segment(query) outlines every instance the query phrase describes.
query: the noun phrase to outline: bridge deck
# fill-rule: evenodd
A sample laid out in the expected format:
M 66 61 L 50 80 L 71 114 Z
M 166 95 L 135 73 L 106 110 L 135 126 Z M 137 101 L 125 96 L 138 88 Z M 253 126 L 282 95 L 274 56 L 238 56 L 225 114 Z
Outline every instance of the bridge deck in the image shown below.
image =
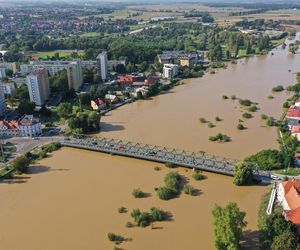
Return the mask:
M 227 158 L 207 154 L 203 151 L 197 152 L 192 152 L 180 150 L 140 143 L 108 138 L 86 138 L 82 139 L 74 138 L 65 138 L 60 142 L 64 146 L 89 150 L 106 153 L 146 160 L 164 163 L 171 163 L 180 166 L 197 169 L 230 176 L 234 176 L 234 167 L 237 162 L 238 161 Z M 254 177 L 257 179 L 269 179 L 269 173 L 261 171 L 256 171 Z

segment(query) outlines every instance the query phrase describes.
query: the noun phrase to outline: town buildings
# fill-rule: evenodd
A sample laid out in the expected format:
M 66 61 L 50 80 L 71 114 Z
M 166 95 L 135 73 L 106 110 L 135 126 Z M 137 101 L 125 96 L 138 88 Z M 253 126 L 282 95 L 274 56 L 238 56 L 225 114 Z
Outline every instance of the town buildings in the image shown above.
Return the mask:
M 83 83 L 82 67 L 80 59 L 75 61 L 72 61 L 67 68 L 68 83 L 69 89 L 79 90 L 79 89 Z
M 164 64 L 163 71 L 163 78 L 167 78 L 170 79 L 176 77 L 178 74 L 179 66 L 175 64 Z
M 300 232 L 300 182 L 295 180 L 291 181 L 285 181 L 280 183 L 277 187 L 277 198 L 281 205 L 283 209 L 285 218 L 290 221 L 298 227 L 298 232 Z
M 5 68 L 0 66 L 0 78 L 5 78 L 6 76 Z
M 40 121 L 32 116 L 33 115 L 25 115 L 18 121 L 12 120 L 14 121 L 6 121 L 4 120 L 0 121 L 0 136 L 16 136 L 27 137 L 27 136 L 31 137 L 38 136 L 42 134 L 42 126 Z
M 67 70 L 68 80 L 68 84 L 69 88 L 73 88 L 77 91 L 83 83 L 82 68 L 81 60 L 77 59 L 78 60 L 70 61 L 32 61 L 31 60 L 29 64 L 24 64 L 20 65 L 21 74 L 24 75 L 29 74 L 35 71 L 42 69 L 46 69 L 51 76 L 52 76 L 63 70 Z
M 6 107 L 5 100 L 4 85 L 0 80 L 0 116 L 4 116 L 7 110 Z
M 4 84 L 3 83 L 4 93 L 4 94 L 11 95 L 13 95 L 16 89 L 15 84 L 14 82 L 8 82 Z
M 175 64 L 179 65 L 183 67 L 188 67 L 190 68 L 197 64 L 199 61 L 204 59 L 204 53 L 200 51 L 196 53 L 189 53 L 182 51 L 163 51 L 163 53 L 158 55 L 158 59 L 161 64 Z
M 107 79 L 108 69 L 108 62 L 107 53 L 108 52 L 104 51 L 98 55 L 96 59 L 97 59 L 98 63 L 97 67 L 98 69 L 98 74 L 100 78 L 104 81 Z
M 105 109 L 106 105 L 105 101 L 103 99 L 99 98 L 95 100 L 91 100 L 91 108 L 92 106 L 93 110 L 98 111 L 104 109 Z
M 41 106 L 45 104 L 46 100 L 49 98 L 50 94 L 50 88 L 49 83 L 48 74 L 46 69 L 42 69 L 35 71 L 30 75 L 27 76 L 27 82 L 30 98 L 30 100 L 36 104 L 37 106 Z

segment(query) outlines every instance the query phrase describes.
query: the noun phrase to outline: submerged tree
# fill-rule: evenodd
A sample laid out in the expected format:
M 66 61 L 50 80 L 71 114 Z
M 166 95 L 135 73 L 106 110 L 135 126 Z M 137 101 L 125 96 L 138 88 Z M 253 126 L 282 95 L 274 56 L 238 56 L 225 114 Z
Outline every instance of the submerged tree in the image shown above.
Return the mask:
M 245 220 L 246 213 L 242 211 L 238 208 L 236 203 L 231 202 L 224 207 L 220 207 L 217 204 L 212 212 L 214 219 L 215 246 L 218 250 L 222 250 L 226 249 L 235 250 L 239 249 L 240 245 L 239 243 L 242 235 L 242 230 L 246 227 L 247 223 Z

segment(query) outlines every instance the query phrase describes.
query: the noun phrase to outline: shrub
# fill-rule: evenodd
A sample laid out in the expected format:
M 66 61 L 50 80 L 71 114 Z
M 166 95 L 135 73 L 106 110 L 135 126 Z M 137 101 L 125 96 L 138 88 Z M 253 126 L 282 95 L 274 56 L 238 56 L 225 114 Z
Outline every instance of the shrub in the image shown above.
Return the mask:
M 284 102 L 283 104 L 283 108 L 289 108 L 290 106 L 289 102 Z
M 27 168 L 28 167 L 30 163 L 30 159 L 23 155 L 22 155 L 18 157 L 13 160 L 11 164 L 13 168 L 17 170 L 18 171 L 22 172 L 26 172 Z
M 157 221 L 162 221 L 167 220 L 168 216 L 167 213 L 160 209 L 161 208 L 152 207 L 150 210 L 150 212 L 142 212 L 138 209 L 134 209 L 131 214 L 132 217 L 139 227 L 145 227 L 149 225 L 151 223 Z
M 118 207 L 118 212 L 121 213 L 126 213 L 127 211 L 128 210 L 124 207 L 120 207 L 119 209 Z
M 109 234 L 108 232 L 108 239 L 113 242 L 120 242 L 124 241 L 124 238 L 120 235 L 115 234 L 110 232 Z
M 202 118 L 199 118 L 200 123 L 206 123 L 207 122 L 205 118 L 201 117 Z
M 284 90 L 284 87 L 282 85 L 278 85 L 272 88 L 273 93 L 274 92 L 280 92 Z
M 253 104 L 248 108 L 249 113 L 250 112 L 256 112 L 257 110 L 257 106 Z
M 239 123 L 237 126 L 237 129 L 240 130 L 244 130 L 245 128 L 243 124 Z
M 235 95 L 231 95 L 231 99 L 234 100 L 236 100 L 236 96 Z
M 198 170 L 195 170 L 192 176 L 193 179 L 196 180 L 201 180 L 205 179 L 205 176 L 201 174 L 202 173 Z
M 268 117 L 266 121 L 266 125 L 269 126 L 273 126 L 274 124 L 274 118 L 272 117 Z
M 250 106 L 252 103 L 253 102 L 248 99 L 240 99 L 239 101 L 240 105 L 245 106 Z
M 253 117 L 252 114 L 245 112 L 247 113 L 243 113 L 242 116 L 244 118 L 249 119 Z
M 267 115 L 263 114 L 261 114 L 261 119 L 265 120 L 269 117 Z
M 271 95 L 270 95 L 266 98 L 270 99 L 274 99 L 275 98 Z
M 196 189 L 190 185 L 185 185 L 183 191 L 184 189 L 184 193 L 189 195 L 193 196 L 197 195 L 197 189 Z
M 220 117 L 216 116 L 215 119 L 217 122 L 222 121 L 222 119 Z
M 173 198 L 178 195 L 178 194 L 180 190 L 180 184 L 182 177 L 176 172 L 171 172 L 167 174 L 164 179 L 165 185 L 164 187 L 160 187 L 156 189 L 157 194 L 160 199 L 164 200 L 168 200 Z
M 141 189 L 137 188 L 138 189 L 134 189 L 132 193 L 132 194 L 134 197 L 135 198 L 144 198 L 145 196 L 145 194 Z
M 164 164 L 166 165 L 165 166 L 169 168 L 175 168 L 176 166 L 174 163 L 168 162 Z
M 162 169 L 160 167 L 156 166 L 154 168 L 155 171 L 160 171 Z
M 214 128 L 216 126 L 214 124 L 210 122 L 209 124 L 208 122 L 208 127 L 210 128 Z
M 228 136 L 224 134 L 218 133 L 220 134 L 218 134 L 215 136 L 211 136 L 210 135 L 209 140 L 214 141 L 223 142 L 227 142 L 231 141 L 231 138 Z
M 169 188 L 165 187 L 160 187 L 156 189 L 157 194 L 159 198 L 159 199 L 164 200 L 168 200 L 173 198 L 177 195 Z
M 151 215 L 152 221 L 163 221 L 167 219 L 167 213 L 160 209 L 160 208 L 153 207 L 150 209 L 150 213 Z
M 227 98 L 228 100 L 228 96 L 224 95 L 223 94 L 222 99 L 226 100 Z
M 132 228 L 134 226 L 133 223 L 129 222 L 127 222 L 125 226 L 128 228 Z

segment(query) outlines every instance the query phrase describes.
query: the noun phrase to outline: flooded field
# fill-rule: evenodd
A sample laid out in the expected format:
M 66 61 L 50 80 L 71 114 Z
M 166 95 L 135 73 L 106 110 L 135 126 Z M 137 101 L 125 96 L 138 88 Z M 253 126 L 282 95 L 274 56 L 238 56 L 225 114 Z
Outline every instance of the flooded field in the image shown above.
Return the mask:
M 261 113 L 279 119 L 282 112 L 282 104 L 288 95 L 286 92 L 272 93 L 272 88 L 279 84 L 285 86 L 293 84 L 295 80 L 294 73 L 299 71 L 300 59 L 299 55 L 291 55 L 286 51 L 279 49 L 273 51 L 274 55 L 271 55 L 242 59 L 236 64 L 229 64 L 226 70 L 222 69 L 216 74 L 206 74 L 203 78 L 186 81 L 184 85 L 175 88 L 169 93 L 155 97 L 150 101 L 139 101 L 122 107 L 114 111 L 109 115 L 102 118 L 102 129 L 101 136 L 118 138 L 194 151 L 203 151 L 218 155 L 222 155 L 237 159 L 241 159 L 262 149 L 277 148 L 277 140 L 276 128 L 266 127 L 266 122 L 261 119 Z M 254 118 L 250 119 L 242 119 L 243 110 L 237 100 L 222 100 L 223 95 L 229 96 L 234 95 L 238 98 L 247 99 L 258 103 L 259 110 L 253 114 Z M 221 144 L 209 141 L 208 136 L 224 133 L 231 137 L 232 142 Z M 214 124 L 215 128 L 208 128 L 207 124 L 202 124 L 198 121 L 201 116 Z M 240 119 L 244 120 L 244 124 L 247 129 L 242 131 L 236 129 Z M 214 121 L 216 116 L 222 118 L 221 122 Z M 275 99 L 267 99 L 271 94 Z
M 159 164 L 80 150 L 64 148 L 41 162 L 31 174 L 23 175 L 12 183 L 0 183 L 0 233 L 1 249 L 10 250 L 52 250 L 113 249 L 113 244 L 107 240 L 107 232 L 114 232 L 132 240 L 122 244 L 120 248 L 138 250 L 180 250 L 213 249 L 213 229 L 211 211 L 215 203 L 222 205 L 234 200 L 242 210 L 246 211 L 248 224 L 246 236 L 250 249 L 255 249 L 257 241 L 257 213 L 261 197 L 267 188 L 258 186 L 248 187 L 234 187 L 231 177 L 205 173 L 208 179 L 198 182 L 191 180 L 192 171 L 180 168 L 176 169 L 196 188 L 200 190 L 200 195 L 193 197 L 182 194 L 178 198 L 168 201 L 161 201 L 157 197 L 153 188 L 163 186 L 163 179 L 166 173 L 172 171 L 162 166 L 162 171 L 155 171 L 153 167 Z M 121 107 L 101 119 L 102 132 L 98 135 L 196 151 L 202 150 L 214 154 L 239 159 L 263 149 L 277 148 L 276 128 L 268 128 L 260 117 L 262 113 L 277 118 L 281 117 L 283 101 L 289 96 L 286 92 L 274 94 L 270 89 L 279 84 L 286 86 L 295 82 L 295 72 L 299 71 L 300 60 L 299 55 L 290 55 L 285 51 L 278 49 L 273 51 L 274 55 L 270 55 L 239 60 L 237 64 L 229 64 L 226 70 L 219 70 L 217 74 L 207 74 L 203 78 L 186 81 L 184 85 L 177 87 L 170 92 L 156 97 L 148 101 L 140 101 Z M 131 220 L 130 213 L 135 207 L 145 211 L 154 206 L 168 211 L 174 216 L 170 222 L 154 223 L 154 228 L 126 228 L 125 224 Z M 236 100 L 223 100 L 222 95 L 234 95 L 238 98 L 246 98 L 258 103 L 259 110 L 253 114 L 254 118 L 244 121 L 247 130 L 239 131 L 236 127 L 244 112 Z M 232 142 L 221 144 L 210 142 L 207 138 L 220 132 L 231 136 Z M 151 195 L 147 198 L 134 199 L 131 193 L 134 188 L 140 188 Z M 199 122 L 200 116 L 210 121 L 217 127 L 211 128 Z M 119 214 L 117 209 L 122 206 L 128 208 L 128 214 Z M 221 117 L 222 121 L 216 123 L 215 116 Z M 275 99 L 268 99 L 268 95 L 273 95 Z
M 161 171 L 155 171 L 153 166 L 161 166 L 154 163 L 113 156 L 80 150 L 66 148 L 56 152 L 53 156 L 41 162 L 35 173 L 23 176 L 18 183 L 11 184 L 1 183 L 0 188 L 0 218 L 1 222 L 0 229 L 1 249 L 10 250 L 21 250 L 25 249 L 36 250 L 52 250 L 113 249 L 113 244 L 107 240 L 107 232 L 114 232 L 133 240 L 120 244 L 123 249 L 148 250 L 187 249 L 191 250 L 202 249 L 213 249 L 213 231 L 211 211 L 215 203 L 220 204 L 225 204 L 230 201 L 237 201 L 241 209 L 247 212 L 248 230 L 251 237 L 255 234 L 257 210 L 261 196 L 267 187 L 248 187 L 238 188 L 232 185 L 232 178 L 213 174 L 206 174 L 206 180 L 196 182 L 191 178 L 192 172 L 180 168 L 174 169 L 190 180 L 190 184 L 200 190 L 200 195 L 193 197 L 183 194 L 177 198 L 169 201 L 162 201 L 157 198 L 154 188 L 163 185 L 163 177 L 171 170 L 162 166 Z M 131 221 L 130 212 L 135 208 L 139 208 L 143 211 L 149 210 L 153 205 L 169 212 L 173 215 L 172 221 L 154 223 L 154 230 L 150 226 L 146 228 L 126 228 L 126 222 Z M 134 188 L 139 188 L 152 195 L 148 198 L 134 199 L 131 193 Z M 128 214 L 119 214 L 117 209 L 122 206 L 128 208 Z

